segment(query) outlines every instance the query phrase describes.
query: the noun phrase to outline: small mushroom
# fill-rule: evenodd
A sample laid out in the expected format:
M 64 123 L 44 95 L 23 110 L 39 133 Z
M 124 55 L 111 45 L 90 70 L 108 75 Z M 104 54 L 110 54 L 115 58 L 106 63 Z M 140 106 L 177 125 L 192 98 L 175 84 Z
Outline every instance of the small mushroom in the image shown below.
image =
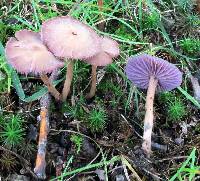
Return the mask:
M 92 65 L 92 80 L 90 92 L 88 93 L 87 98 L 91 98 L 95 95 L 96 89 L 96 72 L 97 66 L 104 66 L 112 63 L 112 58 L 116 57 L 119 55 L 120 51 L 119 52 L 119 47 L 118 43 L 110 38 L 106 37 L 101 37 L 101 48 L 99 53 L 98 53 L 94 56 L 85 60 L 88 63 Z
M 147 94 L 145 108 L 146 108 L 146 112 L 144 120 L 144 126 L 143 141 L 142 148 L 147 155 L 148 156 L 150 156 L 151 150 L 151 137 L 153 125 L 153 105 L 155 93 L 156 89 L 158 91 L 169 91 L 181 85 L 182 79 L 182 74 L 176 66 L 160 58 L 145 54 L 128 58 L 128 62 L 125 69 L 127 76 L 135 86 L 140 88 L 143 89 L 147 89 Z
M 66 78 L 62 94 L 62 101 L 66 100 L 69 92 L 72 79 L 73 75 L 73 63 L 72 59 L 86 59 L 93 56 L 99 52 L 100 46 L 100 39 L 97 33 L 91 28 L 85 24 L 69 16 L 60 16 L 62 17 L 57 17 L 46 21 L 42 24 L 42 28 L 41 33 L 43 42 L 46 44 L 49 49 L 53 52 L 55 56 L 68 59 L 69 63 L 67 69 Z
M 24 29 L 19 31 L 14 34 L 16 38 L 12 37 L 9 40 L 6 45 L 5 52 L 8 63 L 14 67 L 18 72 L 26 74 L 30 73 L 39 74 L 42 80 L 47 86 L 49 90 L 56 99 L 59 99 L 59 93 L 55 88 L 50 82 L 46 74 L 51 72 L 56 69 L 62 67 L 64 64 L 60 61 L 54 57 L 54 56 L 46 47 L 42 42 L 40 38 L 40 34 L 29 30 Z

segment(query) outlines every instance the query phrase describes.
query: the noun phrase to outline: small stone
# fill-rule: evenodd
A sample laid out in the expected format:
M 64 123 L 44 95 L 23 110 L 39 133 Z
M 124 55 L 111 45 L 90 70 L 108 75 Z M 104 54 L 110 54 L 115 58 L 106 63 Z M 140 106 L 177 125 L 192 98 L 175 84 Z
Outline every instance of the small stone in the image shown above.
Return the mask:
M 180 138 L 177 138 L 174 140 L 177 145 L 183 145 L 184 143 L 184 139 Z

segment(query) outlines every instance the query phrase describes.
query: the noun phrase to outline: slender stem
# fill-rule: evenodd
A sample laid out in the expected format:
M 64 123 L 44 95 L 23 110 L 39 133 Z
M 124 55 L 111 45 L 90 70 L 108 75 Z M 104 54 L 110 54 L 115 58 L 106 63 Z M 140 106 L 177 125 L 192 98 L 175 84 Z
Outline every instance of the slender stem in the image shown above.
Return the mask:
M 62 101 L 64 102 L 66 100 L 69 93 L 72 80 L 73 76 L 73 65 L 74 63 L 71 59 L 67 67 L 66 78 L 64 84 L 64 86 L 62 92 Z
M 53 85 L 46 74 L 42 74 L 40 75 L 41 79 L 46 86 L 47 86 L 48 90 L 52 95 L 53 96 L 54 96 L 57 101 L 60 100 L 60 94 L 57 90 Z
M 147 92 L 146 102 L 145 106 L 146 110 L 144 121 L 144 125 L 143 140 L 142 148 L 147 155 L 148 156 L 150 156 L 151 150 L 151 138 L 153 126 L 153 105 L 155 93 L 158 81 L 157 80 L 154 76 L 151 76 L 149 82 L 149 86 Z
M 97 72 L 96 74 L 97 66 L 93 65 L 92 66 L 92 74 L 91 85 L 90 92 L 88 93 L 86 97 L 87 99 L 91 98 L 95 95 L 96 89 L 96 85 L 97 79 L 96 81 L 96 76 Z
M 92 79 L 90 92 L 87 94 L 86 98 L 88 98 L 88 99 L 93 97 L 95 95 L 96 89 L 96 82 L 97 82 L 96 78 L 96 74 L 97 66 L 93 65 L 92 66 Z M 97 2 L 99 9 L 100 12 L 104 11 L 103 10 L 103 0 L 98 0 Z M 105 22 L 102 21 L 103 22 L 99 23 L 98 27 L 100 31 L 103 31 L 105 26 Z M 101 13 L 99 19 L 101 20 L 99 21 L 103 20 L 103 14 Z
M 104 11 L 103 10 L 103 0 L 98 0 L 97 4 L 98 3 L 99 10 L 100 12 Z M 98 24 L 98 27 L 100 31 L 103 31 L 105 26 L 105 22 L 103 20 L 102 22 Z M 100 21 L 104 19 L 103 16 L 103 14 L 101 13 L 100 16 L 99 20 L 100 18 Z

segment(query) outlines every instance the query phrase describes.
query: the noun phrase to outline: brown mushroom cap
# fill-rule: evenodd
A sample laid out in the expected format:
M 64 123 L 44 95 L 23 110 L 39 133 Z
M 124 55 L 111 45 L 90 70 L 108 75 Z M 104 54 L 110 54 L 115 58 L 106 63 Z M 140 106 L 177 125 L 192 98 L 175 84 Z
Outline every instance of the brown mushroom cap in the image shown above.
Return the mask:
M 43 42 L 47 45 L 47 46 L 56 56 L 64 58 L 75 59 L 83 59 L 91 57 L 98 53 L 100 49 L 100 39 L 96 32 L 91 28 L 85 24 L 71 17 L 67 16 L 61 16 L 63 17 L 58 17 L 45 21 L 42 25 L 41 33 Z
M 27 74 L 32 72 L 36 74 L 41 73 L 47 73 L 51 72 L 57 68 L 61 67 L 64 65 L 62 61 L 57 60 L 51 52 L 49 52 L 40 39 L 40 34 L 27 30 L 23 30 L 16 32 L 15 36 L 17 37 L 15 38 L 13 37 L 9 39 L 9 40 L 6 45 L 5 51 L 7 60 L 18 72 Z
M 118 43 L 110 38 L 106 37 L 101 37 L 101 47 L 100 52 L 96 54 L 96 55 L 85 60 L 88 63 L 92 65 L 100 66 L 104 66 L 112 63 L 112 58 L 116 57 L 118 56 L 120 52 L 119 51 L 119 47 Z

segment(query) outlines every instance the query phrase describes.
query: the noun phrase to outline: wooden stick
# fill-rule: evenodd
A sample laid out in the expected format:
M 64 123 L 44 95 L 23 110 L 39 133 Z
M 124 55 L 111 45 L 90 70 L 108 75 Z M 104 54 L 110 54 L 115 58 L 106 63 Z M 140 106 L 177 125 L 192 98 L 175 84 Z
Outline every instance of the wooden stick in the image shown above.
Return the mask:
M 46 74 L 42 74 L 40 75 L 41 79 L 46 86 L 47 86 L 48 90 L 52 95 L 52 97 L 53 95 L 58 102 L 60 99 L 60 94 L 50 81 Z
M 92 73 L 91 86 L 90 91 L 87 95 L 86 97 L 87 99 L 91 98 L 95 95 L 96 89 L 96 82 L 97 84 L 96 76 L 97 72 L 96 74 L 97 66 L 92 65 L 92 71 L 91 75 Z
M 36 159 L 36 164 L 34 170 L 35 174 L 37 175 L 39 179 L 45 179 L 46 177 L 45 168 L 46 170 L 46 163 L 45 158 L 47 141 L 47 137 L 49 130 L 49 108 L 51 100 L 51 97 L 49 93 L 46 93 L 40 100 L 40 104 L 41 108 L 40 115 L 41 120 L 40 123 L 40 131 L 38 145 L 38 151 Z M 51 75 L 49 79 L 47 80 L 51 82 L 52 84 L 53 80 L 56 80 L 58 75 L 58 71 L 56 69 Z
M 145 106 L 146 110 L 144 121 L 144 125 L 143 140 L 142 148 L 143 150 L 147 155 L 149 157 L 151 153 L 151 138 L 153 126 L 153 105 L 155 93 L 158 81 L 154 76 L 151 76 L 149 82 L 149 86 L 147 92 L 146 102 Z
M 64 84 L 64 86 L 62 92 L 62 101 L 64 102 L 66 100 L 69 93 L 72 80 L 73 76 L 73 67 L 74 63 L 71 59 L 67 67 L 66 78 Z
M 34 169 L 34 171 L 39 178 L 41 179 L 45 179 L 46 177 L 45 171 L 46 165 L 45 156 L 46 152 L 47 138 L 49 128 L 49 124 L 47 120 L 48 109 L 44 108 L 41 108 L 40 115 L 41 120 L 40 123 L 40 131 L 39 135 L 38 150 L 36 161 L 36 165 Z

